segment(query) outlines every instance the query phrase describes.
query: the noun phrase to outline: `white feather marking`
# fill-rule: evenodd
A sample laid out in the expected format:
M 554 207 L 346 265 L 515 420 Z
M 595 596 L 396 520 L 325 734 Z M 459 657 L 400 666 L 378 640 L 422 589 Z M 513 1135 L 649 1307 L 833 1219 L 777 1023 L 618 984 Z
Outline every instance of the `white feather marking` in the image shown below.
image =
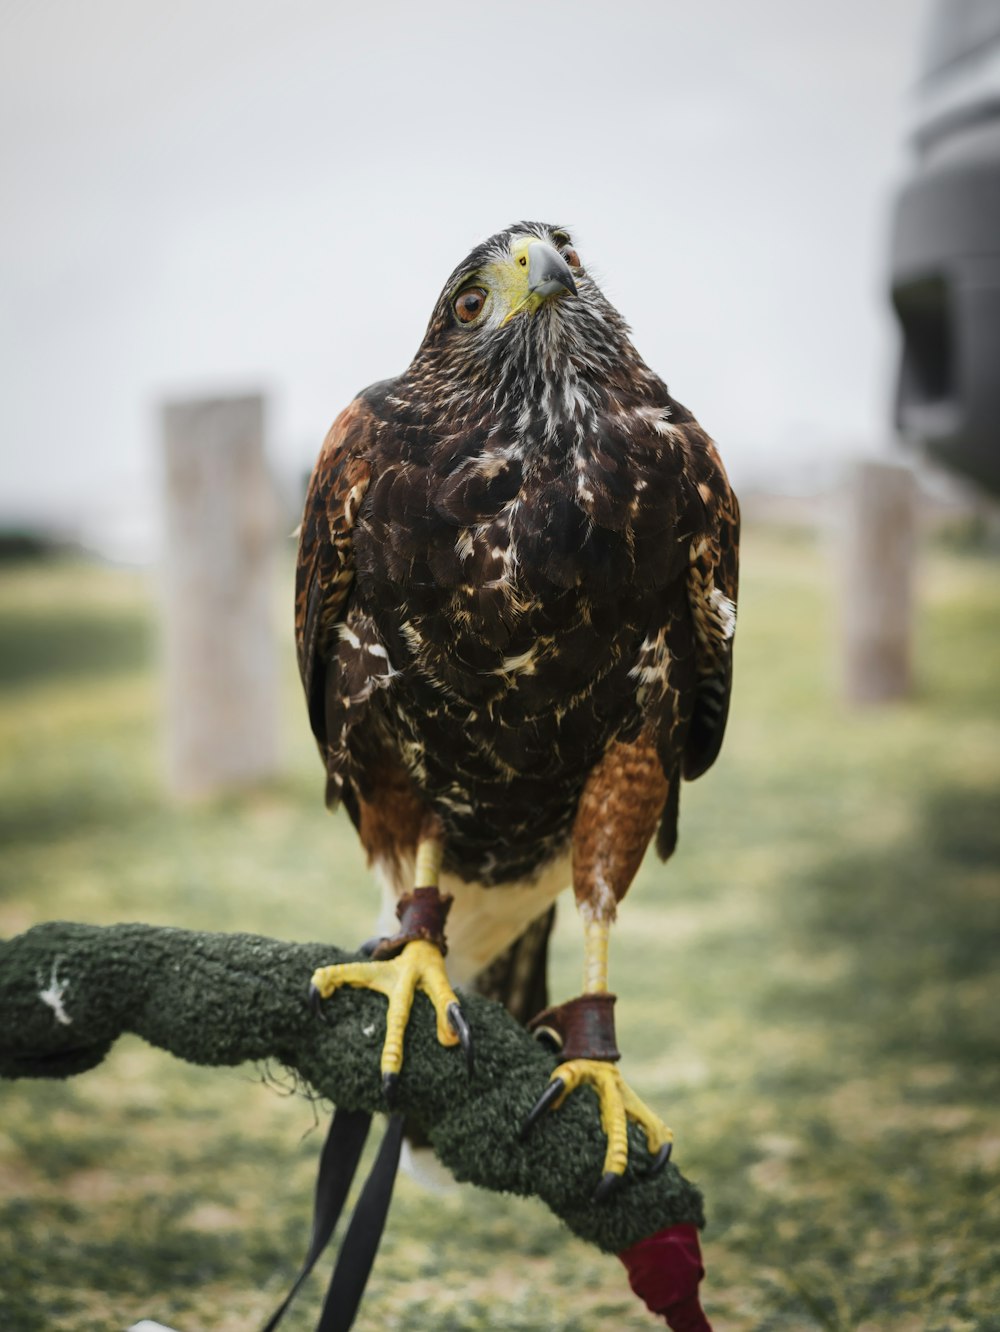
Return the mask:
M 59 964 L 62 959 L 57 956 L 53 962 L 47 987 L 39 991 L 39 997 L 42 1002 L 51 1009 L 58 1024 L 66 1026 L 73 1024 L 66 1011 L 63 1000 L 69 987 L 69 980 L 60 980 L 58 973 Z M 36 977 L 40 986 L 43 982 L 41 974 Z
M 419 631 L 411 621 L 406 621 L 401 624 L 401 631 L 411 649 L 416 650 L 423 644 L 423 638 Z
M 658 664 L 633 667 L 629 673 L 630 678 L 636 679 L 640 684 L 648 686 L 666 680 L 666 663 L 662 662 Z
M 667 416 L 670 410 L 661 406 L 649 405 L 643 405 L 623 414 L 628 415 L 652 427 L 658 435 L 666 437 L 676 437 L 679 432 L 679 428 L 668 421 Z
M 351 489 L 347 497 L 345 504 L 345 517 L 348 525 L 353 526 L 358 505 L 363 497 L 366 485 L 355 484 Z
M 665 641 L 664 630 L 654 636 L 647 635 L 640 648 L 636 664 L 629 670 L 629 676 L 638 683 L 637 698 L 641 705 L 647 700 L 648 691 L 654 686 L 658 687 L 661 694 L 667 689 L 669 682 L 671 655 Z
M 577 903 L 581 919 L 586 923 L 597 921 L 611 921 L 615 919 L 617 903 L 614 892 L 598 870 L 593 893 L 589 899 L 582 899 Z
M 710 606 L 721 631 L 724 640 L 732 639 L 736 625 L 736 604 L 718 588 L 713 586 L 709 599 Z
M 532 675 L 535 670 L 535 659 L 540 643 L 537 639 L 525 652 L 504 658 L 502 666 L 494 670 L 491 674 L 521 674 Z

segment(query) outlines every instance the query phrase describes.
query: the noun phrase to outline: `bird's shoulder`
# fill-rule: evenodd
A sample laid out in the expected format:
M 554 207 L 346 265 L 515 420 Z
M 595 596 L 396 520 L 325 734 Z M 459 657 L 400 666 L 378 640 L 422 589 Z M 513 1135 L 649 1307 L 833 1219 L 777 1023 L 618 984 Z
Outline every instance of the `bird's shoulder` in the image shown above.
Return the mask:
M 316 733 L 322 730 L 324 664 L 334 632 L 344 615 L 354 575 L 352 536 L 359 510 L 370 485 L 379 421 L 377 407 L 367 397 L 371 390 L 364 390 L 338 415 L 326 436 L 310 478 L 300 527 L 296 570 L 295 629 L 298 663 Z
M 669 465 L 670 483 L 676 489 L 680 511 L 678 517 L 681 528 L 689 532 L 693 540 L 707 533 L 716 533 L 720 527 L 739 529 L 738 503 L 716 444 L 689 409 L 665 392 L 658 405 L 662 414 L 651 422 L 656 437 L 668 441 L 671 461 Z
M 738 502 L 714 443 L 696 424 L 688 427 L 687 471 L 693 516 L 686 582 L 686 599 L 695 633 L 696 688 L 693 713 L 686 739 L 683 769 L 686 778 L 694 779 L 711 766 L 719 752 L 725 731 L 732 684 L 733 646 L 738 601 L 740 514 Z

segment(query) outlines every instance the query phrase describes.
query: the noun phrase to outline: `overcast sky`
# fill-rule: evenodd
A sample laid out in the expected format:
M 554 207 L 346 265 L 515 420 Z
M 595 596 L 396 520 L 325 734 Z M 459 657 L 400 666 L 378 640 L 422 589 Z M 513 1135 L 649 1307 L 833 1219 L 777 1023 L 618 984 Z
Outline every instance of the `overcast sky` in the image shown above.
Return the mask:
M 443 280 L 475 241 L 523 216 L 571 225 L 581 256 L 632 325 L 638 348 L 717 439 L 735 477 L 746 484 L 794 464 L 799 474 L 887 438 L 896 342 L 885 293 L 889 205 L 905 159 L 903 131 L 926 5 L 920 0 L 616 0 L 612 3 L 341 3 L 323 0 L 0 0 L 0 324 L 3 514 L 48 512 L 112 522 L 122 505 L 147 505 L 155 475 L 156 402 L 166 395 L 263 386 L 274 394 L 269 443 L 278 467 L 289 473 L 310 463 L 332 417 L 359 388 L 408 364 Z

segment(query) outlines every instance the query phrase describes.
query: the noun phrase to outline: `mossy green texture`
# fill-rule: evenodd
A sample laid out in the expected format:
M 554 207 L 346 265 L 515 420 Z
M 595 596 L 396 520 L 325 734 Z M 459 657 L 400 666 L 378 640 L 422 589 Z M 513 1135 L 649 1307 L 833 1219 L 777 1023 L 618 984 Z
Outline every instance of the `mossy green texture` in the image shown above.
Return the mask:
M 98 1066 L 119 1036 L 128 1031 L 192 1064 L 223 1066 L 277 1059 L 335 1105 L 375 1112 L 385 1109 L 379 1067 L 386 1001 L 379 996 L 353 987 L 339 991 L 324 1006 L 321 1021 L 306 1002 L 310 975 L 317 966 L 350 960 L 351 955 L 324 944 L 292 944 L 249 934 L 214 934 L 136 924 L 103 927 L 59 922 L 38 925 L 0 947 L 0 1077 L 68 1077 Z M 625 1184 L 612 1199 L 596 1205 L 591 1197 L 602 1172 L 604 1141 L 595 1096 L 588 1090 L 577 1092 L 521 1141 L 520 1129 L 556 1063 L 498 1004 L 470 993 L 461 1000 L 475 1040 L 475 1066 L 471 1076 L 459 1051 L 439 1045 L 430 1001 L 418 994 L 408 1028 L 397 1106 L 424 1127 L 438 1156 L 457 1178 L 499 1192 L 538 1196 L 579 1236 L 607 1252 L 616 1252 L 672 1223 L 704 1224 L 701 1194 L 671 1163 L 651 1178 L 643 1134 L 630 1127 L 630 1162 Z

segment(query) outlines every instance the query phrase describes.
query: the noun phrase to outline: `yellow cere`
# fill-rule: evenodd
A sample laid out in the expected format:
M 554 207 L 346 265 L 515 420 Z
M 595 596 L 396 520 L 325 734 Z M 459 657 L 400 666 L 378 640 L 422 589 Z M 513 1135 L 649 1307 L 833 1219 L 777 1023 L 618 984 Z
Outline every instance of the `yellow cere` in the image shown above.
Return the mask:
M 501 326 L 523 310 L 533 314 L 544 301 L 544 297 L 529 292 L 529 245 L 538 238 L 534 236 L 520 237 L 512 242 L 510 259 L 497 260 L 485 265 L 481 271 L 483 282 L 496 304 L 498 312 L 502 312 Z

